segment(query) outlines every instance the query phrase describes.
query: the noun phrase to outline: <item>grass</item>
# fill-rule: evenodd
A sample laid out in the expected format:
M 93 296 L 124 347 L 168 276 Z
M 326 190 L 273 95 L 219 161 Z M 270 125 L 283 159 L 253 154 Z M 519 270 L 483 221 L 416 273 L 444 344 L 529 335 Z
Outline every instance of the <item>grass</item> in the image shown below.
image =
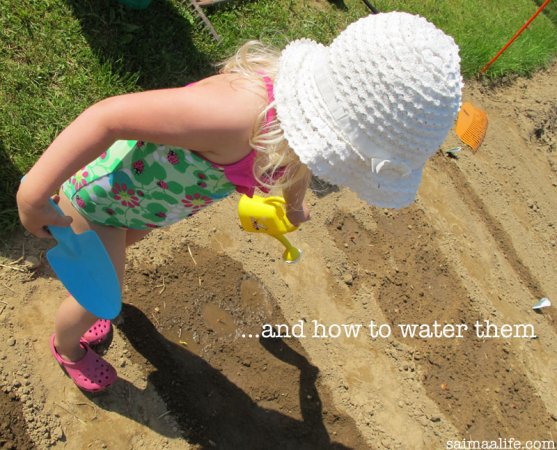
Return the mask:
M 111 0 L 0 0 L 0 71 L 2 77 L 0 95 L 0 234 L 13 230 L 17 225 L 14 195 L 20 178 L 61 130 L 88 105 L 105 97 L 125 92 L 181 85 L 212 73 L 216 62 L 231 54 L 240 43 L 255 38 L 280 47 L 292 39 L 308 37 L 328 44 L 345 25 L 370 12 L 360 0 L 336 0 L 332 3 L 322 0 L 234 0 L 205 10 L 222 39 L 219 43 L 214 42 L 188 7 L 186 0 L 155 0 L 146 10 L 132 10 Z M 400 10 L 421 14 L 453 36 L 461 48 L 463 75 L 468 78 L 474 77 L 480 69 L 535 11 L 542 0 L 451 0 L 378 0 L 371 2 L 381 11 Z M 527 74 L 551 61 L 557 52 L 557 6 L 553 1 L 488 72 L 490 78 L 511 74 Z
M 421 2 L 410 0 L 396 1 L 396 9 L 421 14 L 454 37 L 461 49 L 462 71 L 465 78 L 471 78 L 477 75 L 480 70 L 537 10 L 538 5 L 529 0 L 489 0 L 449 1 L 425 0 Z M 526 75 L 539 68 L 545 66 L 554 58 L 557 51 L 557 27 L 544 15 L 540 15 L 532 23 L 496 62 L 488 69 L 487 76 L 495 78 L 511 74 Z M 377 1 L 377 6 L 382 10 L 395 9 L 392 1 Z
M 550 1 L 546 6 L 543 11 L 543 15 L 544 13 L 548 19 L 553 22 L 553 24 L 557 26 L 557 3 L 554 1 Z M 542 0 L 535 0 L 536 6 L 540 6 L 546 1 Z

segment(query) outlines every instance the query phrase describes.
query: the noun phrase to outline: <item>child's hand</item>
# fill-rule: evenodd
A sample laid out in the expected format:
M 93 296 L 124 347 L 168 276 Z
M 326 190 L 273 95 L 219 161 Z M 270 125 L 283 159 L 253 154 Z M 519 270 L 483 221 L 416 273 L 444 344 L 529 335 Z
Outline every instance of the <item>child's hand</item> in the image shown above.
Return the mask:
M 20 190 L 17 196 L 18 211 L 21 223 L 30 233 L 40 238 L 53 238 L 45 227 L 52 226 L 56 226 L 65 227 L 71 225 L 72 218 L 68 216 L 62 216 L 52 207 L 48 201 L 38 205 L 33 205 Z M 58 204 L 59 196 L 57 195 L 51 198 Z
M 292 225 L 297 226 L 304 222 L 309 221 L 310 217 L 309 209 L 304 201 L 301 208 L 295 208 L 287 204 L 286 209 L 286 214 L 288 219 Z

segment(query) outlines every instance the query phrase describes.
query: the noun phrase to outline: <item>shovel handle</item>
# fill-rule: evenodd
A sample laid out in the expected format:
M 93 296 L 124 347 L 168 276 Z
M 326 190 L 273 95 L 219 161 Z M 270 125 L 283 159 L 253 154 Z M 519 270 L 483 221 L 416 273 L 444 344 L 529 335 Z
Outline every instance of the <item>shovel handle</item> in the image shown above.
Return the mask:
M 70 226 L 65 227 L 55 226 L 49 226 L 48 229 L 54 238 L 59 242 L 63 242 L 75 235 L 75 234 Z M 49 202 L 53 207 L 61 216 L 65 216 L 65 215 L 58 205 L 51 199 L 49 199 Z

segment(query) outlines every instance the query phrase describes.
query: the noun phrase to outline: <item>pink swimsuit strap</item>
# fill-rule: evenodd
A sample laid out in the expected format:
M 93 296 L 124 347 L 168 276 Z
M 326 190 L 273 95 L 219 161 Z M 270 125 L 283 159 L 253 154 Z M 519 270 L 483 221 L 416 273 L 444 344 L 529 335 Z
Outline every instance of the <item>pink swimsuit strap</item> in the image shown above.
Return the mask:
M 237 192 L 246 194 L 251 198 L 255 191 L 255 187 L 259 187 L 263 192 L 269 192 L 269 190 L 258 183 L 253 174 L 253 167 L 256 156 L 256 150 L 251 150 L 245 157 L 235 163 L 227 164 L 219 164 L 211 162 L 214 167 L 219 167 L 224 171 L 226 178 L 233 183 L 236 187 Z M 264 71 L 257 71 L 262 77 L 265 84 L 268 96 L 269 103 L 274 102 L 273 81 Z M 267 126 L 273 121 L 276 116 L 275 107 L 267 111 L 266 118 L 266 122 L 265 126 Z M 207 159 L 201 154 L 198 155 L 204 159 Z M 281 176 L 282 172 L 276 175 Z
M 273 80 L 263 71 L 261 70 L 257 73 L 261 75 L 266 87 L 268 98 L 269 103 L 274 102 L 274 97 Z M 267 124 L 268 124 L 274 120 L 276 116 L 276 111 L 274 107 L 268 111 L 266 116 L 266 120 Z

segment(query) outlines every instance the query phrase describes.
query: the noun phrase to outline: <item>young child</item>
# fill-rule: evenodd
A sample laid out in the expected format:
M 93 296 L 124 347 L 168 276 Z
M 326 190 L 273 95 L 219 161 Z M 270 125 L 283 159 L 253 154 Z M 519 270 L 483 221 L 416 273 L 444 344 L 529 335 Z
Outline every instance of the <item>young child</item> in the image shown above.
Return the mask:
M 37 237 L 49 237 L 46 226 L 70 226 L 78 233 L 91 229 L 99 233 L 122 283 L 126 248 L 154 229 L 181 220 L 237 190 L 251 196 L 256 187 L 266 190 L 274 185 L 283 188 L 289 220 L 296 226 L 310 218 L 303 200 L 311 172 L 327 181 L 350 188 L 371 205 L 400 208 L 413 203 L 425 163 L 445 139 L 460 107 L 461 89 L 458 49 L 453 40 L 425 19 L 405 13 L 394 12 L 365 17 L 350 25 L 328 47 L 303 38 L 291 43 L 280 53 L 255 42 L 246 43 L 223 67 L 219 74 L 185 87 L 124 95 L 106 99 L 87 109 L 56 138 L 27 175 L 16 196 L 22 224 Z M 81 389 L 98 392 L 116 380 L 116 371 L 90 348 L 104 339 L 110 330 L 110 321 L 99 320 L 69 296 L 58 309 L 51 344 L 52 355 Z M 57 214 L 47 200 L 61 186 L 58 202 L 66 217 Z

